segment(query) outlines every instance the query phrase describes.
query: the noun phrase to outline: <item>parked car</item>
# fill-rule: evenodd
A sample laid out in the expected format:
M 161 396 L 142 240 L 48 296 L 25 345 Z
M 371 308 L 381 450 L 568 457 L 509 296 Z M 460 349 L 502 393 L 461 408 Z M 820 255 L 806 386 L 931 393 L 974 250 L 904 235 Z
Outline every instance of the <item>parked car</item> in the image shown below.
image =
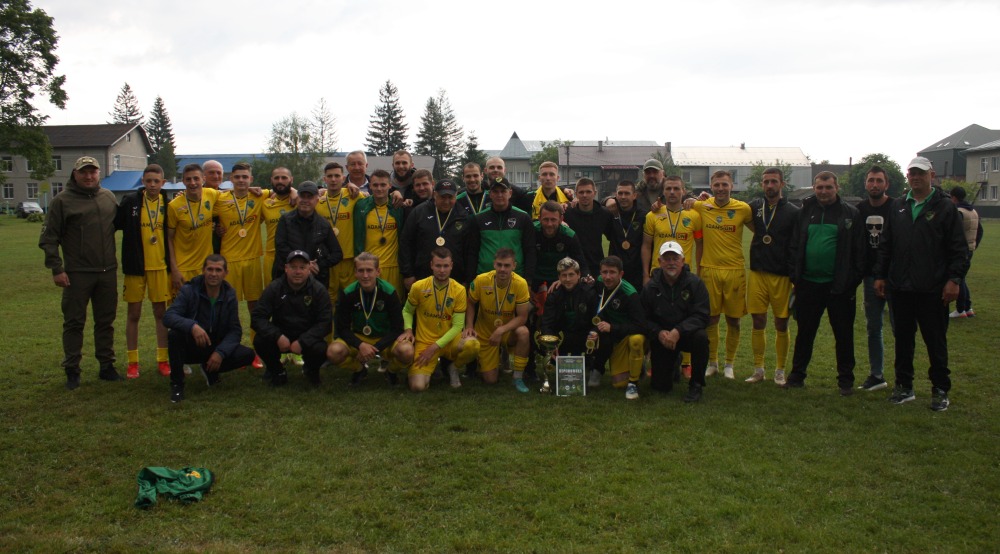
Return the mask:
M 27 218 L 29 214 L 36 213 L 43 213 L 41 206 L 36 202 L 18 202 L 15 212 L 18 218 Z

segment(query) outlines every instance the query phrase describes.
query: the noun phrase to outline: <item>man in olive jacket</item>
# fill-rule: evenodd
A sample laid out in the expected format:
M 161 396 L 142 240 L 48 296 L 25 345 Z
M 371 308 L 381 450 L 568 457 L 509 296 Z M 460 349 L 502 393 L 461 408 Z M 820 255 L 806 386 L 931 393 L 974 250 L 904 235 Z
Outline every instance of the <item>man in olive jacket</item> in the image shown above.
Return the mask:
M 93 303 L 95 355 L 100 365 L 99 379 L 109 381 L 124 380 L 115 370 L 114 331 L 113 324 L 116 316 L 118 295 L 115 235 L 116 200 L 114 194 L 100 186 L 100 165 L 94 157 L 84 156 L 77 160 L 65 190 L 52 198 L 38 245 L 45 253 L 45 266 L 51 270 L 54 284 L 63 289 L 62 308 L 64 319 L 62 339 L 64 352 L 62 364 L 67 377 L 66 386 L 68 390 L 76 389 L 80 382 L 83 336 L 88 304 Z

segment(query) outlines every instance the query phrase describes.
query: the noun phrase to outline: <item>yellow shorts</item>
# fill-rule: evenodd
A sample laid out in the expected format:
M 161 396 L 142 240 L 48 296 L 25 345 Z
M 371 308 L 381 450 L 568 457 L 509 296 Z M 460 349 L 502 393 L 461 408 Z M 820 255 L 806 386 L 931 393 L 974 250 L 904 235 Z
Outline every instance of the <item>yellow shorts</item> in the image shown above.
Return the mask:
M 141 303 L 146 296 L 152 303 L 167 302 L 171 299 L 171 283 L 166 269 L 146 271 L 144 276 L 124 275 L 124 282 L 123 297 L 126 303 Z
M 723 314 L 728 317 L 739 318 L 746 314 L 746 278 L 744 269 L 728 269 L 702 268 L 701 277 L 705 283 L 710 299 L 710 315 L 714 317 Z
M 338 338 L 333 341 L 344 345 L 348 350 L 348 356 L 340 366 L 353 372 L 360 371 L 362 366 L 356 359 L 358 353 L 358 349 L 350 346 L 344 341 Z M 390 368 L 392 368 L 395 359 L 392 353 L 396 346 L 398 341 L 394 341 L 391 346 L 383 349 L 378 353 L 382 358 L 390 362 Z M 376 337 L 371 337 L 355 334 L 356 337 L 363 342 L 373 345 L 380 339 Z
M 500 346 L 494 346 L 489 343 L 489 336 L 483 337 L 478 337 L 480 345 L 478 357 L 478 372 L 485 373 L 498 369 L 500 362 Z M 511 332 L 503 333 L 501 345 L 513 346 L 511 342 L 514 337 Z
M 203 274 L 202 268 L 195 269 L 178 269 L 185 284 L 196 277 Z M 228 268 L 228 262 L 227 265 Z
M 789 277 L 758 271 L 751 271 L 749 276 L 747 292 L 747 301 L 748 309 L 751 314 L 766 314 L 770 305 L 775 318 L 789 318 L 789 312 L 788 305 L 792 287 Z
M 275 255 L 275 251 L 265 252 L 263 257 L 262 280 L 263 286 L 266 287 L 272 280 L 272 273 Z
M 614 345 L 609 361 L 610 372 L 613 386 L 617 388 L 625 387 L 630 379 L 637 381 L 640 378 L 645 350 L 645 336 L 636 333 L 623 339 Z
M 245 301 L 254 302 L 260 299 L 263 288 L 263 278 L 261 268 L 261 262 L 260 258 L 254 258 L 249 260 L 235 261 L 227 262 L 228 271 L 226 279 L 235 290 L 238 301 Z
M 399 295 L 403 303 L 405 303 L 407 296 L 402 284 L 402 278 L 400 269 L 397 265 L 396 267 L 381 267 L 381 278 L 391 284 Z
M 457 366 L 463 366 L 475 360 L 480 350 L 480 342 L 476 339 L 464 339 L 459 335 L 443 348 L 439 349 L 437 353 L 439 358 L 446 358 L 450 360 Z M 419 343 L 415 344 L 414 362 L 409 369 L 409 375 L 432 375 L 437 364 L 437 359 L 432 359 L 427 365 L 419 365 L 417 360 L 420 356 L 432 343 Z
M 355 271 L 353 258 L 342 260 L 342 261 L 330 269 L 328 289 L 332 304 L 335 306 L 340 292 L 355 280 Z

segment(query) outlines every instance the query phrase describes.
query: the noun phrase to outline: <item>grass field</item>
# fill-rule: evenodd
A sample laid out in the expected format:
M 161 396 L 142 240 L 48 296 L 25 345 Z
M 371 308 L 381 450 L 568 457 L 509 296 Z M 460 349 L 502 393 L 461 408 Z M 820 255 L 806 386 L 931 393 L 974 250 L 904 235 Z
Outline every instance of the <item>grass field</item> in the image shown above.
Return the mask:
M 0 463 L 0 551 L 415 552 L 468 551 L 608 552 L 631 551 L 988 552 L 1000 550 L 1000 447 L 996 344 L 1000 295 L 990 287 L 1000 279 L 1000 223 L 989 221 L 969 278 L 978 318 L 954 322 L 949 334 L 954 385 L 951 410 L 933 414 L 925 371 L 918 369 L 917 401 L 894 407 L 884 392 L 837 395 L 831 333 L 824 322 L 806 389 L 785 391 L 768 382 L 750 386 L 741 381 L 751 373 L 749 318 L 745 318 L 736 382 L 712 376 L 701 404 L 682 404 L 683 386 L 668 396 L 653 395 L 643 382 L 640 401 L 627 403 L 621 391 L 604 386 L 587 397 L 570 399 L 517 394 L 506 380 L 499 388 L 470 383 L 456 392 L 441 384 L 418 396 L 374 378 L 358 389 L 348 389 L 346 373 L 329 371 L 320 390 L 309 390 L 298 373 L 284 389 L 271 390 L 249 371 L 229 374 L 210 392 L 201 379 L 190 379 L 184 403 L 170 404 L 167 380 L 155 373 L 153 339 L 141 340 L 143 377 L 125 383 L 100 383 L 88 339 L 82 385 L 76 392 L 65 392 L 61 360 L 59 296 L 36 245 L 40 226 L 2 216 L 0 281 L 8 287 L 0 302 Z M 145 512 L 133 508 L 136 473 L 144 466 L 205 466 L 218 474 L 215 486 L 202 503 L 187 505 L 166 501 Z M 863 312 L 859 309 L 855 332 L 859 383 L 867 374 Z M 116 343 L 121 367 L 124 363 L 124 309 L 121 303 Z M 147 304 L 143 328 L 151 338 L 152 320 Z M 926 368 L 926 355 L 918 350 L 917 367 Z

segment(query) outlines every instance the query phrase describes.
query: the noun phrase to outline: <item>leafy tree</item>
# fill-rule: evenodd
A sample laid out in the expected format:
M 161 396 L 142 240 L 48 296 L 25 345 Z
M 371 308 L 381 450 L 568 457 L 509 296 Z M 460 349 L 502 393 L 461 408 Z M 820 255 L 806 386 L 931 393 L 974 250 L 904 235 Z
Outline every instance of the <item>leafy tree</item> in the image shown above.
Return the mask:
M 461 158 L 463 130 L 458 124 L 444 90 L 442 88 L 436 97 L 429 97 L 421 121 L 421 128 L 417 135 L 418 140 L 415 145 L 416 154 L 432 156 L 436 161 L 433 173 L 435 180 L 446 178 L 455 174 L 456 167 Z
M 338 139 L 336 129 L 336 120 L 332 115 L 327 105 L 325 98 L 320 98 L 311 114 L 312 117 L 309 123 L 309 129 L 317 144 L 319 151 L 325 156 L 332 156 L 337 149 L 338 143 Z
M 267 147 L 268 157 L 267 161 L 271 168 L 279 166 L 288 167 L 297 183 L 307 180 L 316 181 L 319 177 L 324 156 L 320 150 L 318 143 L 309 132 L 309 122 L 294 112 L 287 117 L 273 124 L 270 138 Z M 256 168 L 254 175 L 262 179 L 265 170 L 269 176 L 270 169 L 263 167 Z
M 950 191 L 957 186 L 961 186 L 966 192 L 965 203 L 974 204 L 978 197 L 981 187 L 980 183 L 974 182 L 959 181 L 950 179 L 945 179 L 940 182 L 941 189 L 950 194 Z
M 552 142 L 541 141 L 542 149 L 532 155 L 529 161 L 530 162 L 533 174 L 537 175 L 541 164 L 549 161 L 558 164 L 560 148 L 573 145 L 574 141 L 565 141 L 558 139 Z
M 483 150 L 479 149 L 478 138 L 473 130 L 467 138 L 465 150 L 460 160 L 457 172 L 461 173 L 464 166 L 471 162 L 479 164 L 481 168 L 485 167 L 488 156 Z
M 407 148 L 408 127 L 405 122 L 403 111 L 399 102 L 398 89 L 387 79 L 379 94 L 379 102 L 370 120 L 370 124 L 365 145 L 369 153 L 376 155 L 391 156 L 395 151 Z
M 164 177 L 168 180 L 172 180 L 177 172 L 176 144 L 171 121 L 161 96 L 157 96 L 150 114 L 150 118 L 144 127 L 154 152 L 149 158 L 149 163 L 155 163 L 161 165 L 164 170 Z
M 758 161 L 753 164 L 749 175 L 742 181 L 747 185 L 745 190 L 734 195 L 739 199 L 745 201 L 749 201 L 755 198 L 764 198 L 764 193 L 762 187 L 763 175 L 764 171 L 771 167 L 776 167 L 781 170 L 783 174 L 783 178 L 786 183 L 784 190 L 785 196 L 795 188 L 790 183 L 793 170 L 790 164 L 784 163 L 777 158 L 773 164 L 765 164 L 763 160 Z
M 43 9 L 33 9 L 27 0 L 0 0 L 0 102 L 0 151 L 26 157 L 33 167 L 32 178 L 41 180 L 53 174 L 52 147 L 41 128 L 48 117 L 39 113 L 32 101 L 39 92 L 60 109 L 65 109 L 67 95 L 63 88 L 65 76 L 53 74 L 59 59 L 54 53 L 59 39 L 53 27 L 53 20 Z M 5 175 L 0 171 L 0 183 L 5 182 Z
M 121 89 L 119 94 L 116 99 L 112 112 L 108 112 L 112 119 L 109 123 L 116 124 L 143 124 L 144 118 L 139 107 L 138 101 L 129 84 L 126 82 Z
M 841 195 L 846 196 L 865 196 L 865 179 L 870 167 L 877 165 L 886 170 L 889 183 L 887 194 L 893 197 L 899 196 L 905 188 L 906 179 L 899 165 L 885 154 L 881 153 L 873 153 L 865 156 L 849 169 L 846 176 L 840 178 Z

